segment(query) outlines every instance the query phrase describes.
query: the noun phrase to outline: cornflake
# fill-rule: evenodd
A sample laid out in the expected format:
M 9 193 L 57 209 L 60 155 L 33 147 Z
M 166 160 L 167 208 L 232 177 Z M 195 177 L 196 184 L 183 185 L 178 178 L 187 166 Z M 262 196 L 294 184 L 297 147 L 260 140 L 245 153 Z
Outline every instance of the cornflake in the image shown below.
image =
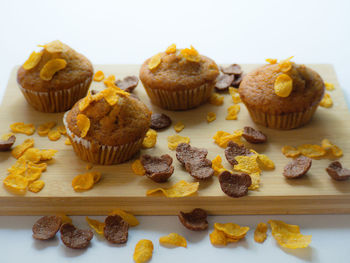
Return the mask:
M 133 227 L 139 225 L 139 221 L 138 220 L 133 214 L 129 213 L 126 212 L 120 209 L 116 209 L 112 211 L 109 215 L 118 215 L 123 218 L 124 222 L 125 220 L 129 225 L 129 226 Z
M 148 67 L 151 71 L 152 70 L 156 68 L 160 65 L 162 58 L 162 53 L 157 53 L 159 54 L 154 55 L 150 60 L 148 63 Z
M 214 174 L 217 176 L 222 172 L 228 170 L 224 168 L 222 164 L 222 159 L 220 155 L 217 155 L 212 161 L 212 169 L 214 170 Z
M 98 71 L 94 74 L 94 76 L 93 80 L 98 82 L 102 81 L 105 77 L 104 73 L 102 73 L 104 72 L 100 70 Z
M 181 50 L 180 53 L 186 60 L 193 62 L 198 62 L 202 59 L 201 58 L 197 50 L 191 45 L 191 47 L 190 48 L 186 48 Z
M 326 90 L 331 91 L 335 89 L 334 84 L 328 82 L 324 82 Z
M 49 122 L 42 124 L 38 126 L 37 131 L 37 132 L 40 136 L 44 136 L 48 135 L 49 131 L 54 127 L 56 126 L 56 122 Z
M 298 145 L 298 150 L 299 150 L 301 154 L 307 157 L 314 158 L 318 158 L 323 156 L 326 154 L 326 150 L 321 147 L 322 146 L 309 144 L 304 144 L 299 146 Z
M 48 138 L 52 141 L 56 141 L 60 139 L 61 137 L 61 133 L 57 130 L 50 130 L 48 134 Z
M 68 138 L 66 138 L 65 143 L 65 145 L 72 145 L 70 139 Z
M 226 246 L 228 242 L 227 243 L 227 238 L 224 232 L 220 231 L 215 228 L 214 227 L 214 231 L 209 235 L 210 241 L 213 244 L 211 245 L 220 246 Z
M 32 139 L 27 139 L 21 144 L 20 144 L 13 148 L 12 153 L 11 151 L 12 156 L 16 158 L 17 159 L 23 155 L 26 150 L 34 146 L 34 140 Z
M 146 172 L 140 160 L 141 159 L 138 159 L 134 161 L 131 165 L 132 171 L 137 175 L 141 175 L 141 176 L 145 175 Z
M 209 103 L 213 105 L 220 106 L 224 103 L 224 96 L 222 96 L 217 93 L 214 93 L 210 96 Z
M 167 137 L 168 143 L 168 148 L 171 150 L 175 150 L 178 145 L 178 144 L 183 143 L 190 143 L 190 138 L 188 137 L 184 137 L 177 134 L 175 135 L 169 136 Z
M 27 135 L 31 135 L 34 134 L 35 130 L 35 126 L 32 124 L 25 124 L 22 122 L 18 122 L 10 125 L 10 128 L 12 132 L 17 133 L 22 133 Z
M 280 97 L 288 97 L 292 91 L 293 87 L 293 81 L 291 77 L 289 75 L 285 74 L 279 74 L 275 80 L 274 85 L 274 90 L 276 95 Z
M 277 59 L 268 58 L 264 60 L 266 61 L 266 62 L 270 64 L 276 64 L 277 63 Z
M 171 198 L 178 197 L 184 197 L 192 195 L 198 191 L 199 186 L 199 182 L 190 183 L 183 180 L 182 180 L 168 188 L 155 188 L 157 189 L 148 190 L 146 193 L 147 196 L 152 195 L 160 191 L 167 197 Z
M 213 112 L 208 112 L 206 118 L 208 123 L 213 122 L 215 119 L 216 121 L 216 114 Z
M 282 60 L 278 63 L 279 65 L 280 71 L 286 73 L 284 72 L 288 72 L 292 67 L 292 62 L 290 60 L 295 56 L 292 56 L 284 60 Z
M 214 142 L 223 148 L 226 148 L 229 141 L 232 141 L 240 145 L 244 144 L 243 143 L 241 139 L 243 132 L 242 130 L 235 130 L 233 134 L 223 131 L 217 131 L 215 135 L 213 136 Z
M 103 97 L 107 102 L 110 106 L 112 106 L 116 104 L 118 102 L 119 98 L 117 95 L 117 90 L 112 88 L 109 88 L 102 90 L 99 94 L 103 95 Z
M 40 77 L 42 80 L 49 81 L 51 80 L 55 73 L 63 69 L 67 66 L 67 62 L 63 59 L 51 59 L 44 65 L 40 72 Z
M 24 177 L 18 174 L 10 174 L 3 180 L 3 184 L 7 187 L 12 190 L 19 191 L 25 191 L 28 185 L 28 180 Z
M 106 87 L 111 88 L 109 87 L 114 87 L 115 85 L 114 83 L 116 79 L 115 75 L 112 74 L 108 76 L 103 82 Z
M 331 97 L 329 93 L 325 93 L 324 96 L 319 105 L 326 108 L 329 108 L 333 106 L 333 102 Z
M 243 172 L 250 174 L 258 172 L 259 172 L 260 174 L 261 170 L 257 162 L 257 155 L 254 155 L 250 156 L 236 156 L 235 158 L 238 163 L 239 164 L 234 165 L 234 170 L 240 171 Z
M 286 157 L 290 157 L 295 158 L 293 157 L 298 157 L 301 153 L 297 148 L 287 145 L 282 147 L 282 152 Z
M 94 184 L 94 177 L 92 173 L 86 173 L 84 174 L 80 174 L 73 178 L 72 182 L 72 186 L 75 191 L 79 191 L 88 190 L 92 188 Z
M 133 261 L 134 259 L 135 263 L 143 263 L 148 261 L 152 258 L 153 250 L 153 245 L 152 241 L 144 239 L 142 239 L 136 244 L 133 256 Z
M 23 67 L 25 70 L 29 70 L 35 67 L 40 61 L 42 57 L 43 53 L 41 52 L 37 52 L 33 51 L 29 57 L 23 65 Z
M 186 239 L 182 236 L 176 233 L 170 233 L 169 235 L 165 236 L 159 238 L 159 243 L 162 245 L 169 245 L 185 247 L 185 248 L 187 247 L 187 243 Z
M 45 185 L 44 181 L 40 180 L 36 180 L 38 181 L 35 181 L 29 184 L 28 189 L 30 191 L 34 193 L 37 193 L 41 191 Z
M 142 146 L 145 148 L 153 148 L 155 145 L 157 141 L 157 132 L 155 130 L 151 129 L 149 129 L 146 134 L 144 139 L 142 143 Z
M 341 157 L 343 155 L 343 151 L 338 146 L 333 144 L 327 139 L 323 139 L 321 143 L 321 147 L 325 150 L 328 151 L 330 150 L 335 157 Z
M 266 155 L 262 154 L 258 154 L 257 159 L 257 161 L 261 169 L 266 170 L 271 170 L 275 168 L 275 165 L 273 161 Z
M 58 40 L 54 40 L 56 41 L 53 41 L 44 45 L 38 45 L 39 47 L 43 47 L 44 49 L 50 53 L 56 53 L 64 51 L 64 46 L 62 42 Z
M 215 223 L 213 227 L 219 231 L 222 231 L 226 236 L 232 239 L 238 240 L 244 238 L 247 232 L 248 232 L 250 228 L 245 226 L 243 227 L 240 226 L 234 223 L 227 223 L 223 224 L 219 223 Z
M 256 229 L 254 233 L 254 240 L 259 243 L 263 243 L 265 240 L 267 236 L 267 232 L 268 228 L 267 224 L 263 223 L 259 223 L 256 228 Z
M 90 104 L 93 100 L 93 98 L 90 91 L 88 91 L 87 96 L 86 96 L 80 101 L 79 105 L 79 109 L 81 112 L 85 110 Z
M 226 117 L 226 120 L 237 120 L 237 115 L 240 111 L 240 105 L 236 104 L 231 106 L 227 109 L 227 111 L 228 113 Z
M 176 44 L 171 44 L 166 50 L 165 52 L 168 54 L 171 54 L 176 52 Z
M 174 130 L 178 133 L 180 132 L 184 129 L 185 125 L 181 122 L 176 123 L 174 126 Z
M 42 161 L 51 160 L 53 157 L 58 151 L 59 150 L 49 149 L 43 149 L 45 150 L 40 150 L 40 156 L 41 156 L 40 160 Z
M 65 126 L 63 125 L 59 125 L 61 126 L 57 126 L 57 131 L 62 135 L 66 135 L 67 132 Z
M 242 101 L 238 92 L 238 89 L 233 87 L 229 87 L 229 92 L 232 98 L 233 102 L 233 103 L 237 104 L 242 102 Z
M 24 160 L 29 161 L 33 163 L 38 163 L 41 159 L 41 154 L 39 149 L 35 148 L 30 148 L 24 152 L 24 154 L 19 158 Z
M 259 188 L 260 184 L 260 175 L 261 173 L 259 172 L 255 172 L 248 175 L 250 176 L 252 182 L 250 186 L 247 188 L 250 190 L 255 190 Z
M 105 223 L 103 222 L 101 222 L 97 220 L 92 219 L 86 216 L 86 220 L 89 226 L 98 234 L 103 235 L 104 231 Z
M 88 117 L 86 115 L 82 114 L 78 114 L 77 117 L 77 126 L 78 128 L 81 132 L 81 137 L 84 138 L 87 134 L 89 130 L 90 126 L 90 121 Z

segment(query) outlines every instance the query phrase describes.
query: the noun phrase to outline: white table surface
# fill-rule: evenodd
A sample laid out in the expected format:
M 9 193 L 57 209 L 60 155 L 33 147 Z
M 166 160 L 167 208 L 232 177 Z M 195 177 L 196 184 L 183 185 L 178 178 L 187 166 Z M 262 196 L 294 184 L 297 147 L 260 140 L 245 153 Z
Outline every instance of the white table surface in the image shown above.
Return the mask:
M 219 63 L 263 63 L 266 57 L 284 58 L 295 55 L 294 61 L 301 63 L 330 63 L 334 65 L 341 85 L 349 103 L 350 95 L 349 62 L 350 58 L 350 1 L 335 0 L 331 1 L 196 1 L 104 1 L 2 1 L 0 11 L 0 94 L 1 98 L 5 89 L 10 71 L 15 65 L 23 63 L 37 44 L 45 43 L 55 39 L 60 39 L 87 56 L 94 64 L 141 63 L 148 57 L 175 42 L 180 46 L 188 46 L 192 44 L 202 53 L 214 59 Z M 128 244 L 121 246 L 113 246 L 95 235 L 90 248 L 78 251 L 66 248 L 58 238 L 47 242 L 34 241 L 31 236 L 31 225 L 40 217 L 0 216 L 0 262 L 132 262 L 132 254 L 137 241 L 144 238 L 151 239 L 155 247 L 152 262 L 332 262 L 350 262 L 348 249 L 350 240 L 350 215 L 269 215 L 267 216 L 211 216 L 209 220 L 211 227 L 208 232 L 194 233 L 184 228 L 175 216 L 147 216 L 139 217 L 141 224 L 130 230 Z M 256 223 L 270 219 L 281 219 L 287 222 L 300 225 L 303 233 L 313 235 L 311 246 L 305 249 L 292 250 L 280 248 L 270 234 L 264 244 L 256 244 L 252 238 Z M 244 241 L 222 248 L 216 248 L 210 245 L 208 234 L 214 222 L 234 222 L 252 227 Z M 188 248 L 178 248 L 170 249 L 159 246 L 158 237 L 175 231 L 188 239 Z M 73 216 L 73 222 L 80 227 L 87 227 L 84 217 Z

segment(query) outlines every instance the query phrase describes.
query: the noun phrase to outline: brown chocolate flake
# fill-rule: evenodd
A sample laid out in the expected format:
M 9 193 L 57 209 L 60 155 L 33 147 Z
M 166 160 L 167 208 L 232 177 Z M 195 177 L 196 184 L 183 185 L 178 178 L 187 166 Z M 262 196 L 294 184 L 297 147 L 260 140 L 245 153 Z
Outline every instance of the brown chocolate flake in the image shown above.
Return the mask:
M 139 79 L 135 76 L 128 76 L 121 80 L 119 79 L 115 81 L 115 85 L 119 87 L 121 89 L 126 91 L 127 92 L 132 93 L 135 88 L 137 87 Z
M 215 86 L 216 90 L 221 91 L 227 91 L 231 84 L 234 80 L 235 76 L 234 75 L 222 74 L 218 76 L 216 80 L 216 84 Z
M 312 164 L 312 160 L 310 158 L 303 156 L 301 156 L 293 160 L 284 167 L 283 175 L 287 178 L 290 179 L 299 178 L 308 172 Z
M 247 195 L 248 191 L 248 188 L 252 183 L 251 177 L 247 174 L 244 173 L 240 174 L 232 174 L 228 171 L 223 171 L 219 176 L 219 180 L 222 191 L 228 196 L 237 198 L 240 197 Z
M 128 231 L 129 227 L 128 223 L 123 220 L 123 218 L 118 215 L 113 215 L 106 217 L 105 221 L 104 234 L 105 238 L 111 243 L 116 244 L 123 244 L 127 242 L 128 238 Z
M 267 136 L 260 131 L 257 130 L 251 127 L 246 126 L 244 129 L 242 136 L 249 142 L 255 144 L 263 143 L 267 141 Z
M 90 241 L 93 237 L 93 232 L 90 230 L 84 230 L 76 228 L 73 224 L 69 223 L 66 223 L 61 226 L 60 232 L 61 234 L 61 239 L 65 246 L 69 248 L 76 249 L 82 249 L 87 247 L 90 243 Z
M 10 149 L 15 142 L 16 141 L 16 137 L 15 135 L 11 135 L 7 140 L 0 140 L 0 151 L 6 151 L 10 150 Z
M 169 116 L 166 115 L 161 113 L 153 113 L 151 116 L 151 121 L 150 128 L 154 129 L 155 130 L 159 130 L 164 129 L 170 126 L 172 122 Z
M 159 183 L 166 182 L 174 172 L 174 167 L 171 165 L 173 160 L 171 156 L 167 154 L 166 154 L 159 157 L 154 156 L 146 155 L 141 156 L 141 162 L 146 172 L 146 176 L 154 181 Z
M 226 67 L 221 67 L 221 71 L 225 74 L 235 75 L 239 75 L 243 72 L 240 66 L 241 65 L 236 64 L 232 64 Z
M 235 75 L 235 78 L 231 84 L 232 87 L 238 88 L 243 78 L 243 74 L 239 74 L 241 75 Z
M 330 163 L 328 167 L 326 169 L 327 172 L 331 178 L 337 181 L 341 181 L 346 180 L 350 178 L 350 169 L 344 168 L 343 168 L 341 163 L 339 161 L 335 161 L 331 163 Z
M 61 217 L 57 216 L 45 216 L 36 221 L 32 228 L 33 235 L 33 239 L 34 238 L 38 240 L 47 240 L 55 237 L 56 234 L 59 230 L 61 226 L 62 222 L 62 221 Z
M 194 231 L 199 231 L 206 230 L 208 227 L 207 214 L 205 210 L 199 208 L 195 208 L 195 209 L 188 213 L 187 213 L 180 211 L 180 213 L 178 216 L 181 223 L 188 229 Z
M 225 156 L 227 160 L 231 165 L 235 165 L 239 163 L 235 160 L 236 155 L 237 156 L 249 156 L 254 154 L 247 148 L 243 145 L 241 146 L 236 143 L 232 142 L 234 141 L 229 141 L 226 149 L 225 150 Z
M 202 148 L 191 147 L 190 144 L 186 143 L 181 143 L 177 146 L 176 151 L 176 156 L 179 162 L 183 165 L 191 159 L 205 159 L 208 153 L 208 152 L 206 149 Z

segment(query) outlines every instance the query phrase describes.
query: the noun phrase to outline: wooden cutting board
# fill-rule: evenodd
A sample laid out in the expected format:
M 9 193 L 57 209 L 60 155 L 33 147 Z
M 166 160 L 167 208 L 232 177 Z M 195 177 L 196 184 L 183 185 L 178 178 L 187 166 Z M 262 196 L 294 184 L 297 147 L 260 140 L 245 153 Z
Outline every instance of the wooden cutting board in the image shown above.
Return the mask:
M 228 197 L 221 191 L 217 178 L 201 182 L 198 194 L 190 197 L 172 199 L 161 196 L 146 196 L 146 190 L 162 186 L 166 187 L 180 180 L 194 181 L 180 165 L 175 156 L 175 152 L 167 148 L 167 136 L 175 134 L 173 127 L 158 133 L 158 140 L 155 148 L 144 150 L 140 152 L 153 155 L 170 154 L 174 159 L 175 171 L 168 183 L 158 184 L 146 178 L 133 174 L 130 166 L 131 162 L 110 166 L 94 166 L 92 171 L 102 171 L 102 180 L 90 190 L 82 193 L 77 193 L 72 189 L 71 182 L 74 176 L 86 172 L 87 163 L 82 161 L 76 156 L 71 147 L 64 144 L 65 136 L 55 142 L 51 141 L 46 137 L 40 137 L 36 133 L 32 136 L 35 140 L 35 147 L 42 149 L 49 148 L 58 150 L 55 159 L 48 163 L 48 168 L 41 178 L 46 184 L 43 190 L 37 194 L 29 192 L 23 195 L 14 195 L 6 190 L 1 183 L 0 190 L 0 215 L 20 215 L 47 214 L 59 212 L 75 215 L 106 214 L 117 207 L 141 215 L 156 215 L 177 214 L 179 210 L 188 210 L 198 207 L 206 209 L 211 214 L 308 214 L 331 213 L 350 213 L 350 181 L 336 182 L 327 175 L 325 168 L 330 164 L 330 159 L 313 160 L 313 164 L 306 177 L 296 180 L 286 180 L 282 175 L 283 166 L 290 160 L 281 153 L 282 146 L 287 144 L 296 146 L 305 143 L 320 144 L 324 137 L 343 148 L 344 156 L 340 159 L 344 166 L 350 168 L 350 116 L 343 95 L 332 66 L 328 65 L 309 65 L 314 69 L 327 81 L 335 84 L 335 90 L 330 92 L 335 104 L 329 109 L 319 107 L 311 123 L 301 128 L 288 131 L 275 130 L 255 125 L 250 118 L 243 103 L 237 120 L 225 120 L 227 108 L 233 104 L 230 96 L 226 93 L 224 106 L 205 105 L 193 110 L 178 112 L 166 111 L 152 105 L 140 83 L 135 92 L 154 112 L 163 112 L 170 116 L 174 123 L 180 121 L 185 124 L 185 128 L 179 135 L 190 137 L 192 146 L 208 148 L 208 158 L 213 159 L 217 154 L 221 155 L 225 167 L 230 168 L 224 156 L 224 150 L 216 145 L 212 138 L 216 131 L 223 130 L 231 133 L 235 130 L 247 126 L 256 127 L 268 135 L 268 144 L 250 146 L 260 153 L 266 154 L 276 163 L 276 170 L 262 172 L 260 189 L 249 192 L 248 196 L 236 199 Z M 16 84 L 17 67 L 12 71 L 0 112 L 0 134 L 9 132 L 9 125 L 14 122 L 32 123 L 37 126 L 48 121 L 56 120 L 61 125 L 63 113 L 55 114 L 47 114 L 38 112 L 28 105 Z M 102 70 L 106 76 L 114 73 L 118 79 L 128 75 L 138 75 L 139 65 L 96 65 L 95 70 Z M 8 175 L 6 169 L 16 161 L 8 152 L 0 152 L 0 181 Z M 214 122 L 207 124 L 206 115 L 209 111 L 216 112 L 217 118 Z M 16 145 L 23 142 L 29 136 L 17 134 Z M 243 65 L 244 72 L 248 72 L 259 65 Z M 95 89 L 103 89 L 103 83 L 93 82 L 91 87 Z

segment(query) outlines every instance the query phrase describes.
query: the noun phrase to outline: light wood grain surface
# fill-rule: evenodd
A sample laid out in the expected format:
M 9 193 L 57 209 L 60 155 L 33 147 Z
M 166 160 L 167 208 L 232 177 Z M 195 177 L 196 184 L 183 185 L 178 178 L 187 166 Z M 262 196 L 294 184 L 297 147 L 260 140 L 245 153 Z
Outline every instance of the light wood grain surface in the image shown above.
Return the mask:
M 194 181 L 192 177 L 184 170 L 176 159 L 175 152 L 167 148 L 167 136 L 177 134 L 172 127 L 158 133 L 158 140 L 155 148 L 142 150 L 141 154 L 147 153 L 153 155 L 169 154 L 174 158 L 175 172 L 168 183 L 158 184 L 146 178 L 133 174 L 130 167 L 131 162 L 110 166 L 94 166 L 92 171 L 102 171 L 102 180 L 89 191 L 76 193 L 71 186 L 71 181 L 75 175 L 86 172 L 87 163 L 82 161 L 76 156 L 71 147 L 64 144 L 65 136 L 53 143 L 46 137 L 40 137 L 36 133 L 32 136 L 35 140 L 35 147 L 42 149 L 58 149 L 55 160 L 50 161 L 47 170 L 41 178 L 46 184 L 43 190 L 36 194 L 29 192 L 20 196 L 8 192 L 4 187 L 0 187 L 0 215 L 17 215 L 46 214 L 58 212 L 64 212 L 68 214 L 105 214 L 115 208 L 121 208 L 137 214 L 177 214 L 179 210 L 200 207 L 206 209 L 212 214 L 302 214 L 325 213 L 350 213 L 350 181 L 338 182 L 331 180 L 324 169 L 331 163 L 329 159 L 314 160 L 312 167 L 306 176 L 297 180 L 286 180 L 282 175 L 283 166 L 290 161 L 281 152 L 281 147 L 286 144 L 295 146 L 305 143 L 320 144 L 323 138 L 327 138 L 342 148 L 345 154 L 340 160 L 345 167 L 350 167 L 350 116 L 341 89 L 338 84 L 333 67 L 329 65 L 309 65 L 314 69 L 327 81 L 335 84 L 336 89 L 330 93 L 334 101 L 333 107 L 329 109 L 319 107 L 312 121 L 302 128 L 286 131 L 275 130 L 255 125 L 251 120 L 243 103 L 237 120 L 225 120 L 227 108 L 233 104 L 229 95 L 225 94 L 225 102 L 223 106 L 205 105 L 189 111 L 177 112 L 166 111 L 152 105 L 140 83 L 135 92 L 154 112 L 163 112 L 170 116 L 174 123 L 180 121 L 185 124 L 185 128 L 179 135 L 190 137 L 192 146 L 208 148 L 208 158 L 213 159 L 217 154 L 222 156 L 225 167 L 230 168 L 224 156 L 224 150 L 214 143 L 212 137 L 218 129 L 230 132 L 245 126 L 256 127 L 268 135 L 268 143 L 261 145 L 251 145 L 251 147 L 260 153 L 266 154 L 276 163 L 276 170 L 262 172 L 260 189 L 249 192 L 248 196 L 237 199 L 230 198 L 223 194 L 216 177 L 211 180 L 201 182 L 198 194 L 190 197 L 170 199 L 160 196 L 146 197 L 146 190 L 161 186 L 166 187 L 180 180 Z M 0 110 L 1 134 L 9 132 L 9 125 L 14 122 L 32 123 L 38 125 L 47 121 L 55 120 L 61 125 L 63 113 L 55 114 L 48 114 L 37 112 L 27 104 L 16 83 L 16 67 L 12 72 Z M 139 65 L 95 65 L 95 71 L 103 70 L 106 75 L 113 74 L 118 78 L 130 75 L 138 75 Z M 0 157 L 0 181 L 7 176 L 7 170 L 16 160 L 8 153 L 1 152 Z M 216 112 L 218 118 L 212 123 L 206 123 L 206 114 L 210 111 Z M 16 144 L 22 143 L 28 136 L 18 133 Z M 91 89 L 103 89 L 103 83 L 92 82 Z M 246 73 L 258 65 L 242 65 Z

